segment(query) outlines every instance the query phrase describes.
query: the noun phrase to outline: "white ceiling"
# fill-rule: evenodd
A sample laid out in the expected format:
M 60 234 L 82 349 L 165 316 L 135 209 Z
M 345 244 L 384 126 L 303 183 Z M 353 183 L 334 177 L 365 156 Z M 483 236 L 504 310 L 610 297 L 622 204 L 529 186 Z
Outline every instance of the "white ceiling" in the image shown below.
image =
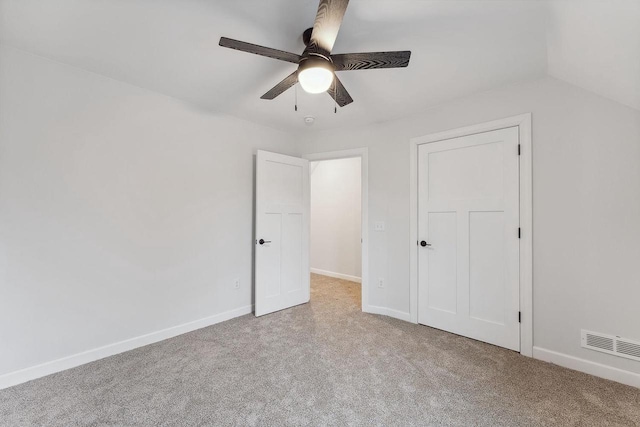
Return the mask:
M 548 73 L 553 76 L 640 110 L 640 0 L 618 0 L 602 1 L 593 0 L 580 2 L 572 1 L 556 1 L 550 3 L 550 23 L 548 33 Z
M 397 50 L 412 50 L 411 64 L 407 69 L 351 71 L 337 73 L 356 102 L 333 113 L 333 102 L 327 94 L 309 95 L 298 89 L 299 112 L 294 112 L 294 89 L 269 102 L 258 97 L 294 70 L 296 65 L 218 47 L 220 35 L 298 53 L 304 49 L 300 34 L 313 23 L 318 0 L 209 0 L 58 0 L 50 3 L 34 0 L 0 0 L 0 42 L 14 47 L 186 101 L 197 108 L 231 115 L 284 130 L 322 129 L 384 121 L 496 86 L 545 76 L 548 68 L 551 74 L 640 109 L 640 58 L 638 24 L 640 0 L 613 0 L 627 5 L 609 12 L 600 6 L 598 17 L 587 15 L 590 20 L 598 21 L 603 14 L 607 17 L 599 32 L 591 32 L 593 26 L 585 24 L 584 1 L 554 2 L 551 8 L 547 1 L 497 1 L 351 0 L 333 53 Z M 302 122 L 305 115 L 316 116 L 316 123 L 311 129 Z M 614 70 L 615 82 L 607 83 L 611 79 L 607 72 Z M 624 13 L 626 17 L 621 25 L 616 18 Z M 602 54 L 610 63 L 602 64 Z M 587 73 L 584 63 L 591 65 Z M 608 49 L 615 42 L 615 50 Z

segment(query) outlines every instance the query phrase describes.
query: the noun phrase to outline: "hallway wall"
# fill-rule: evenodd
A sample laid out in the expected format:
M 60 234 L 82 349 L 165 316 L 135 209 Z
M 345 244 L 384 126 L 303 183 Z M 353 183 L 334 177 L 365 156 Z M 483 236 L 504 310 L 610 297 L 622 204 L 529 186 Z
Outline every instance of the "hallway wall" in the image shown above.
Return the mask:
M 361 158 L 350 158 L 315 162 L 311 162 L 311 221 L 310 225 L 311 237 L 310 265 L 313 272 L 321 274 L 332 275 L 350 280 L 360 281 L 361 275 Z

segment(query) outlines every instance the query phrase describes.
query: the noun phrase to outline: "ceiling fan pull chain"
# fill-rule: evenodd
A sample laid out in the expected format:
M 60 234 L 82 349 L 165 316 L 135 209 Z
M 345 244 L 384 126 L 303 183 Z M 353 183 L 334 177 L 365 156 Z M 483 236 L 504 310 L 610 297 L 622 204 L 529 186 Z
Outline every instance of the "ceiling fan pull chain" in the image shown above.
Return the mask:
M 296 112 L 298 111 L 297 98 L 297 86 L 299 85 L 295 84 L 294 91 L 295 89 L 295 106 L 294 108 Z
M 337 84 L 334 79 L 334 114 L 337 114 Z

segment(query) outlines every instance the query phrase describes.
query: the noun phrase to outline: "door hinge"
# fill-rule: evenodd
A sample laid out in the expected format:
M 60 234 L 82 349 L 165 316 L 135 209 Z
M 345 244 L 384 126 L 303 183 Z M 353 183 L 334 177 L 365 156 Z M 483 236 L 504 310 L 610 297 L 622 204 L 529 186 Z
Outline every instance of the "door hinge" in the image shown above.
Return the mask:
M 518 322 L 521 323 L 521 313 L 519 310 L 518 317 Z
M 519 226 L 518 231 L 518 237 L 520 240 L 521 236 L 521 229 Z
M 518 154 L 520 157 L 521 153 L 521 144 L 518 144 Z

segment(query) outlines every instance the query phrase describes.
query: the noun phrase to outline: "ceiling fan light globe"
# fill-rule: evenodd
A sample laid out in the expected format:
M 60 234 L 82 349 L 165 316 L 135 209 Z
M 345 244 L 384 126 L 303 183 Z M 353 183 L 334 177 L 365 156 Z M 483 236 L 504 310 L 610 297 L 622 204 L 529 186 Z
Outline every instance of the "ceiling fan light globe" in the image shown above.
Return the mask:
M 303 90 L 309 93 L 316 94 L 325 92 L 332 86 L 334 75 L 332 71 L 323 67 L 309 67 L 298 72 L 298 79 Z
M 317 55 L 311 55 L 301 60 L 298 69 L 298 80 L 301 86 L 306 92 L 314 94 L 326 92 L 331 87 L 334 80 L 334 66 L 327 58 Z

